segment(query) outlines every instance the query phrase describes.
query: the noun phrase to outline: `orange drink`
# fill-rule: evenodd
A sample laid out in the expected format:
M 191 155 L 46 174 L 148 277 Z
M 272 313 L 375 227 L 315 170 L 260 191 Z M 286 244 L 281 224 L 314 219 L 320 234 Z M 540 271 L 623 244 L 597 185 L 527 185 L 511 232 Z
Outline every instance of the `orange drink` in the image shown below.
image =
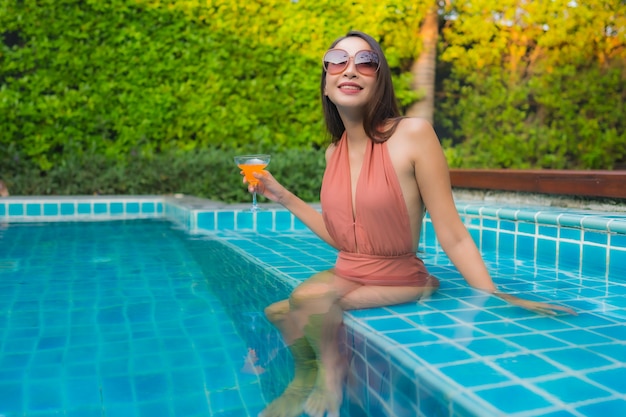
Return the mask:
M 255 185 L 258 183 L 258 179 L 253 176 L 253 173 L 262 171 L 270 162 L 270 155 L 266 154 L 255 154 L 251 155 L 242 155 L 234 157 L 235 162 L 244 174 L 247 182 L 251 185 Z M 262 209 L 257 206 L 256 189 L 253 193 L 253 202 L 250 211 L 255 212 Z
M 261 161 L 261 163 L 255 163 L 256 161 L 251 160 L 242 164 L 238 164 L 238 166 L 244 173 L 245 177 L 249 184 L 255 185 L 258 181 L 253 175 L 253 173 L 262 171 L 268 164 Z

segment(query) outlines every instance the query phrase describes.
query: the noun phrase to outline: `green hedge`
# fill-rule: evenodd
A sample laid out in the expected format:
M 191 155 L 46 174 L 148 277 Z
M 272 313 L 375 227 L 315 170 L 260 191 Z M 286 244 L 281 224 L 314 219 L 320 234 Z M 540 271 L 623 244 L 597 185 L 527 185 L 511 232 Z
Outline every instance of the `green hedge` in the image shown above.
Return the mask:
M 7 185 L 12 195 L 155 195 L 182 193 L 230 203 L 250 201 L 250 196 L 233 159 L 234 153 L 220 150 L 203 150 L 191 151 L 169 150 L 153 156 L 131 155 L 122 160 L 114 160 L 101 154 L 85 154 L 79 157 L 69 157 L 48 170 L 42 171 L 31 160 L 11 161 L 11 169 L 4 172 Z M 286 150 L 273 154 L 268 170 L 288 188 L 306 201 L 319 201 L 319 194 L 324 167 L 324 151 Z M 0 163 L 9 167 L 8 160 L 0 158 Z
M 0 173 L 17 194 L 66 193 L 190 192 L 208 196 L 193 168 L 206 158 L 221 166 L 217 155 L 256 152 L 292 155 L 317 155 L 326 145 L 319 95 L 320 56 L 332 40 L 356 27 L 380 39 L 391 66 L 401 107 L 406 108 L 420 95 L 410 89 L 410 67 L 420 52 L 419 25 L 433 0 L 353 1 L 348 8 L 342 0 L 108 0 L 7 0 L 0 2 Z M 480 8 L 473 1 L 454 1 L 442 11 L 435 126 L 443 141 L 450 164 L 455 167 L 609 169 L 626 162 L 626 120 L 623 116 L 626 60 L 626 3 L 618 1 L 594 0 L 573 3 L 566 0 L 520 3 L 514 0 L 480 0 Z M 209 196 L 232 200 L 230 187 Z M 166 174 L 158 173 L 151 163 L 167 166 Z M 230 181 L 225 162 L 223 183 Z

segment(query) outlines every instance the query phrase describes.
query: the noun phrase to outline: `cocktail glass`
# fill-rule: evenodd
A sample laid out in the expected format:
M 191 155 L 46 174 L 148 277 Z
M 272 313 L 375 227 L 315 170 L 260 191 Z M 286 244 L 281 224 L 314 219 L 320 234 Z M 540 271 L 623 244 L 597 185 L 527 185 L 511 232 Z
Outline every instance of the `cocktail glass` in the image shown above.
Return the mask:
M 239 168 L 243 171 L 246 179 L 249 184 L 254 185 L 258 184 L 258 179 L 253 176 L 253 173 L 262 171 L 270 162 L 270 154 L 252 154 L 250 155 L 240 155 L 234 157 L 235 162 Z M 256 191 L 254 191 L 252 205 L 250 211 L 255 212 L 260 210 L 257 204 L 257 198 Z

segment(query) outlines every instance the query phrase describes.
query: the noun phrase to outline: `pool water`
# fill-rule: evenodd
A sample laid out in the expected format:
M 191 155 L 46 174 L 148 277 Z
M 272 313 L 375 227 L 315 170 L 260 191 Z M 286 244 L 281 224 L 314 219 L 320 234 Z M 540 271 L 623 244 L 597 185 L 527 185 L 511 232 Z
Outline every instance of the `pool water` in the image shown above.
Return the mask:
M 259 376 L 241 371 L 249 348 L 255 349 L 260 360 L 266 363 L 271 349 L 274 356 L 285 356 L 280 339 L 260 314 L 265 305 L 288 292 L 287 286 L 269 278 L 268 274 L 214 239 L 188 235 L 162 220 L 135 220 L 131 221 L 12 224 L 0 230 L 0 394 L 0 416 L 99 416 L 186 416 L 255 416 L 278 387 L 264 387 Z
M 279 393 L 289 377 L 289 356 L 272 327 L 262 318 L 262 308 L 317 271 L 331 267 L 337 254 L 283 209 L 273 208 L 254 214 L 196 198 L 130 197 L 0 198 L 0 221 L 10 221 L 0 235 L 0 292 L 7 297 L 0 300 L 0 401 L 0 415 L 141 416 L 252 416 Z M 342 417 L 599 417 L 626 415 L 626 219 L 625 214 L 547 207 L 523 207 L 471 202 L 456 205 L 500 288 L 534 300 L 563 304 L 575 308 L 580 315 L 548 317 L 529 312 L 469 288 L 437 243 L 429 218 L 425 219 L 419 252 L 430 271 L 443 281 L 440 290 L 427 300 L 394 306 L 347 312 L 343 323 L 350 366 Z M 255 349 L 266 372 L 256 376 L 241 371 L 242 360 L 249 348 Z M 84 245 L 56 245 L 63 233 L 86 235 Z M 129 224 L 132 232 L 101 233 L 112 223 Z M 146 217 L 154 220 L 105 222 L 101 220 Z M 99 220 L 71 228 L 71 220 Z M 61 222 L 49 229 L 34 222 Z M 139 234 L 141 224 L 158 227 Z

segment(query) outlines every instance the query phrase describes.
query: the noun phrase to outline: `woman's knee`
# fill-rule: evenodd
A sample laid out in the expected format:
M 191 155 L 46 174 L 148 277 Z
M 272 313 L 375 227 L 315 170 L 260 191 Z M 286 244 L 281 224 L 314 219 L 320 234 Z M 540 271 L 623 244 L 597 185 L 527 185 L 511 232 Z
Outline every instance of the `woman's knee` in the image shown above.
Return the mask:
M 320 302 L 332 301 L 336 299 L 336 291 L 334 291 L 332 287 L 324 283 L 309 283 L 309 284 L 296 287 L 290 295 L 289 300 L 290 305 L 296 308 Z
M 289 301 L 285 299 L 274 303 L 266 307 L 264 310 L 265 315 L 270 322 L 275 323 L 281 321 L 286 317 L 289 312 L 290 308 Z

